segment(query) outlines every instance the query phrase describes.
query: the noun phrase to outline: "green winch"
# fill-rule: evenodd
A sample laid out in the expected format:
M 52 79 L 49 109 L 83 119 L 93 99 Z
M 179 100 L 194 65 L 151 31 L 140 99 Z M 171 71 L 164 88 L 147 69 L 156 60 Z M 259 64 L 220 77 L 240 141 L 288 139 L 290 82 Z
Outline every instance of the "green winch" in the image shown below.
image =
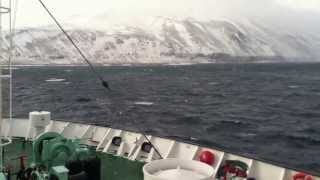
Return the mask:
M 89 154 L 89 150 L 87 146 L 80 143 L 80 139 L 70 140 L 72 139 L 67 139 L 61 135 L 57 133 L 53 132 L 48 132 L 39 136 L 33 143 L 33 162 L 31 166 L 32 170 L 31 175 L 32 178 L 38 180 L 50 179 L 67 180 L 68 178 L 69 169 L 66 166 L 67 162 L 75 160 L 79 160 L 80 161 L 88 158 Z

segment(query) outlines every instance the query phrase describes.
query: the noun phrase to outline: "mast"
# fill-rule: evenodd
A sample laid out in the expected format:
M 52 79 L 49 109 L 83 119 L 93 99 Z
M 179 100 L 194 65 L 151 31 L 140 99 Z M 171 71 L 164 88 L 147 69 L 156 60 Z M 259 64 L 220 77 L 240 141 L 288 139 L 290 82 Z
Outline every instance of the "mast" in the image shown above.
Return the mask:
M 10 77 L 10 84 L 11 82 L 11 64 L 12 36 L 11 18 L 12 12 L 11 13 L 12 0 L 9 0 L 9 2 L 8 7 L 3 6 L 2 1 L 3 0 L 0 0 L 0 48 L 4 49 L 3 48 L 3 42 L 4 40 L 2 32 L 3 28 L 2 15 L 4 14 L 8 14 L 9 16 L 9 38 L 10 42 L 9 49 L 9 70 L 10 74 L 9 76 L 5 76 L 2 74 L 2 70 L 3 64 L 1 64 L 0 71 L 0 177 L 4 170 L 3 161 L 3 147 L 11 143 L 11 139 L 5 136 L 5 132 L 3 131 L 3 127 L 4 123 L 2 113 L 3 113 L 2 90 L 3 87 L 2 82 L 2 78 Z M 10 91 L 11 91 L 11 84 L 10 86 Z M 11 118 L 11 114 L 10 115 L 10 120 Z M 10 96 L 11 96 L 11 92 L 10 92 Z M 10 101 L 10 105 L 11 107 L 11 103 Z M 11 113 L 11 109 L 10 112 Z
M 2 74 L 2 67 L 0 69 L 0 144 L 2 144 L 2 133 L 3 135 L 2 130 L 3 121 L 2 114 L 2 76 L 1 78 Z M 4 9 L 2 6 L 2 0 L 0 0 L 0 48 L 2 48 L 2 40 L 3 42 L 2 33 L 2 12 L 3 14 L 2 10 Z M 3 152 L 3 148 L 4 147 L 0 146 L 0 154 L 1 152 L 0 157 L 0 172 L 3 172 L 3 155 L 2 157 Z M 2 64 L 0 65 L 2 66 Z

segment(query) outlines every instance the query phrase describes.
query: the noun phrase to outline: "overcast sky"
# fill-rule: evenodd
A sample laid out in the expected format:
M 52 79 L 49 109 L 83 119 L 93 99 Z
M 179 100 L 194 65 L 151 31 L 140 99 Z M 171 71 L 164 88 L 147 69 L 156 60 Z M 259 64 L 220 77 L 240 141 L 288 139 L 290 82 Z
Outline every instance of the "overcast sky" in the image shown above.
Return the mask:
M 161 16 L 181 18 L 190 17 L 197 19 L 204 20 L 227 18 L 228 19 L 252 19 L 264 21 L 276 24 L 281 24 L 286 23 L 301 26 L 316 27 L 320 29 L 320 0 L 43 0 L 58 18 L 61 22 L 80 25 L 83 24 L 91 24 L 87 22 L 99 21 L 99 23 L 122 23 L 125 21 L 132 21 L 132 19 L 136 19 L 153 16 Z M 22 27 L 29 26 L 33 27 L 38 26 L 44 26 L 52 23 L 52 22 L 42 8 L 37 0 L 18 0 L 17 26 Z

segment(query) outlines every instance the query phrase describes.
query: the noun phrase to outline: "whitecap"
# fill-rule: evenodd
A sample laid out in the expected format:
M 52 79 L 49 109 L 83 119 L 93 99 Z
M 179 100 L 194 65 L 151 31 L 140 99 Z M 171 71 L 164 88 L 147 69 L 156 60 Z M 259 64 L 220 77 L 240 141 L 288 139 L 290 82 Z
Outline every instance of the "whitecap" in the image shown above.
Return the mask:
M 291 85 L 287 87 L 291 89 L 296 89 L 300 87 L 297 85 Z
M 209 82 L 208 85 L 218 85 L 220 83 L 216 82 Z
M 154 104 L 155 103 L 151 102 L 142 101 L 140 102 L 134 102 L 135 105 L 137 105 L 150 106 Z
M 65 79 L 51 78 L 44 81 L 49 82 L 60 82 L 65 81 Z
M 199 139 L 191 136 L 190 139 L 190 140 L 197 141 Z
M 254 133 L 239 133 L 238 136 L 240 137 L 247 138 L 254 137 L 257 135 Z

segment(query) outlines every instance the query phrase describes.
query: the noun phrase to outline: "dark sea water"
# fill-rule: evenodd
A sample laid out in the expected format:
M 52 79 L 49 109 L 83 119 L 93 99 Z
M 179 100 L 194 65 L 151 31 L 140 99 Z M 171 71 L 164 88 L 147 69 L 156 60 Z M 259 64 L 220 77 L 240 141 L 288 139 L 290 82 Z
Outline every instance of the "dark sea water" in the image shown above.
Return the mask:
M 112 91 L 105 93 L 99 82 L 86 67 L 22 67 L 14 71 L 14 117 L 27 117 L 29 111 L 40 110 L 51 111 L 54 119 L 116 127 L 137 131 L 141 129 L 146 132 L 155 135 L 170 137 L 209 146 L 215 146 L 239 153 L 266 160 L 274 161 L 289 166 L 305 169 L 309 171 L 320 172 L 320 64 L 208 64 L 204 65 L 176 66 L 118 67 L 101 67 L 97 69 L 110 83 Z M 64 79 L 64 81 L 45 81 L 51 78 Z

